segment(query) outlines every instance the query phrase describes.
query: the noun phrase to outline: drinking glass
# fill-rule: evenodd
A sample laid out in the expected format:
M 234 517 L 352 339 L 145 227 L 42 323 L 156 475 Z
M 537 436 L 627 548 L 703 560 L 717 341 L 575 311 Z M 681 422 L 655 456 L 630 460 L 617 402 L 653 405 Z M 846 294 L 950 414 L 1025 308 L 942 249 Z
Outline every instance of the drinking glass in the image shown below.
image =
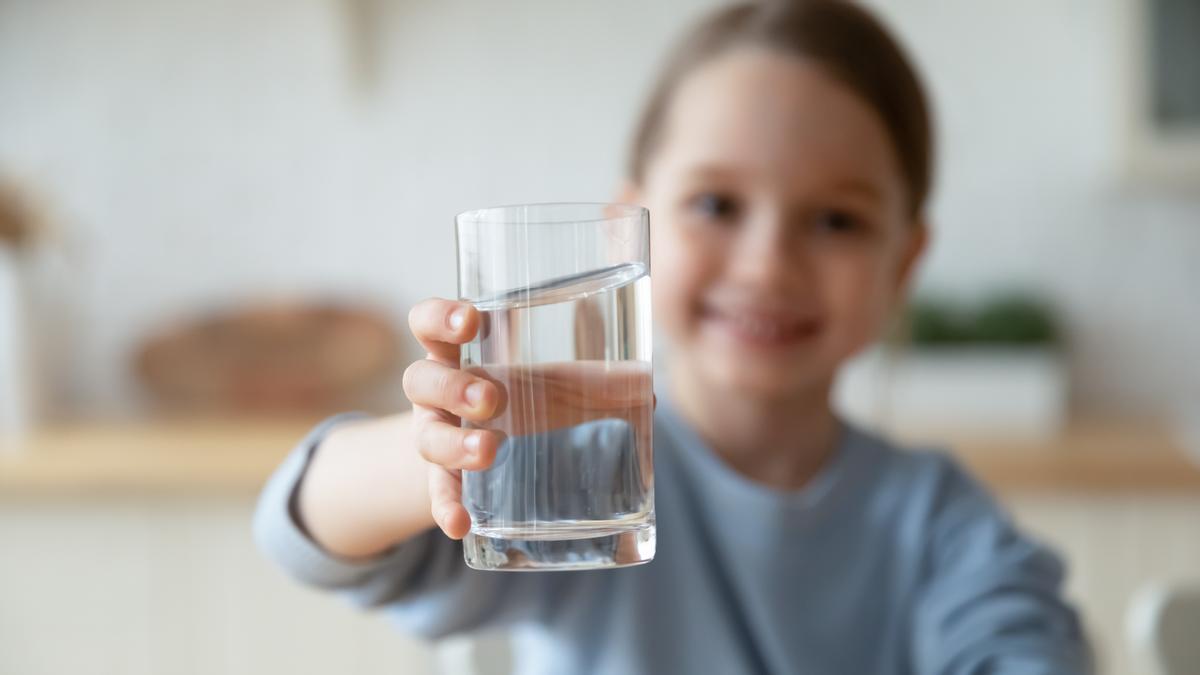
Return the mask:
M 472 303 L 482 315 L 477 337 L 461 351 L 461 367 L 497 384 L 502 393 L 499 415 L 486 423 L 463 426 L 497 430 L 506 436 L 489 470 L 463 472 L 463 502 L 473 522 L 463 545 L 468 566 L 488 570 L 562 570 L 618 567 L 649 562 L 655 553 L 652 447 L 653 383 L 648 210 L 620 204 L 560 203 L 495 207 L 464 212 L 456 218 L 460 299 Z

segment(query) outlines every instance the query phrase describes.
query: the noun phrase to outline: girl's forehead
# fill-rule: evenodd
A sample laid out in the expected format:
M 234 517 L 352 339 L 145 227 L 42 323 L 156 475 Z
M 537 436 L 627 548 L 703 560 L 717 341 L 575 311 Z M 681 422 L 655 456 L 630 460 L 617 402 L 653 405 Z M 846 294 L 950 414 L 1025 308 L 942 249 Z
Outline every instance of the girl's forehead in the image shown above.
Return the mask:
M 660 152 L 662 162 L 677 167 L 707 166 L 772 174 L 848 173 L 866 180 L 883 181 L 900 180 L 900 168 L 882 121 L 870 106 L 818 64 L 804 59 L 759 48 L 744 48 L 728 53 L 699 67 L 682 81 L 670 101 Z

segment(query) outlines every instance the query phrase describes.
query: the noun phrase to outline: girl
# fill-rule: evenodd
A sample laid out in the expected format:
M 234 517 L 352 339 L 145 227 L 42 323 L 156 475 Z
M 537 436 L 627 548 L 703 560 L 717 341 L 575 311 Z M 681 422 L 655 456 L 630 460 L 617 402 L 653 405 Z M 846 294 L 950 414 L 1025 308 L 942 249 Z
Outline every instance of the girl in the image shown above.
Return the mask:
M 1077 618 L 1060 597 L 1062 567 L 1054 555 L 1022 536 L 981 488 L 944 454 L 904 450 L 838 421 L 829 405 L 831 385 L 839 365 L 878 336 L 902 297 L 927 239 L 923 210 L 931 181 L 931 132 L 925 97 L 909 62 L 887 32 L 864 9 L 834 0 L 747 2 L 719 10 L 694 29 L 674 52 L 638 126 L 621 201 L 647 205 L 651 211 L 655 314 L 670 343 L 669 374 L 661 390 L 655 422 L 658 557 L 649 565 L 610 571 L 503 574 L 466 569 L 459 541 L 471 524 L 460 502 L 459 471 L 489 467 L 501 440 L 487 431 L 461 429 L 458 420 L 490 420 L 503 394 L 493 384 L 457 369 L 460 345 L 473 339 L 480 317 L 470 305 L 432 298 L 412 309 L 410 327 L 429 353 L 404 375 L 413 413 L 377 420 L 334 419 L 316 429 L 274 476 L 261 498 L 256 527 L 261 547 L 291 573 L 310 584 L 342 591 L 364 606 L 384 606 L 412 630 L 431 637 L 498 626 L 511 628 L 518 673 L 920 673 L 1084 673 L 1091 669 Z

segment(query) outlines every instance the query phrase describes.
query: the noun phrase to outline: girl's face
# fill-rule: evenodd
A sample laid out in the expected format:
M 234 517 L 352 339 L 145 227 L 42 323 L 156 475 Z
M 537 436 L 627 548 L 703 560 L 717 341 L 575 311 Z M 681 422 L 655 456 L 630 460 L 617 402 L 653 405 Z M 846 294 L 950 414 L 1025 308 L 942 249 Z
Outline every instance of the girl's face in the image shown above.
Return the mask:
M 762 49 L 743 49 L 721 56 L 692 72 L 675 90 L 657 149 L 647 165 L 644 181 L 626 196 L 649 206 L 652 218 L 652 262 L 655 315 L 672 343 L 672 362 L 694 384 L 751 397 L 768 398 L 824 391 L 841 363 L 880 334 L 923 247 L 926 228 L 912 221 L 899 165 L 881 118 L 852 92 L 815 63 Z

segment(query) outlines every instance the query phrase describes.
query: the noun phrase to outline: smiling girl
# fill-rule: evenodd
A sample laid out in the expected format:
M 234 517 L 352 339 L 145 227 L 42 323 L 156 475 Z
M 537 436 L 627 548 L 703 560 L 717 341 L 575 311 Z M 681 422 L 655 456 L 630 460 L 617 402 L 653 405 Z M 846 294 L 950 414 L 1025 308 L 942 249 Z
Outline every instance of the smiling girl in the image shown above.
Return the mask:
M 841 422 L 830 408 L 830 391 L 839 367 L 879 336 L 899 305 L 928 238 L 924 212 L 932 175 L 931 123 L 919 79 L 895 41 L 865 9 L 835 0 L 742 3 L 722 8 L 693 29 L 673 53 L 637 127 L 621 201 L 646 205 L 651 211 L 655 317 L 669 342 L 667 371 L 655 415 L 655 471 L 658 553 L 649 565 L 608 571 L 501 574 L 466 569 L 459 541 L 471 526 L 461 498 L 460 471 L 487 468 L 503 440 L 489 431 L 460 428 L 460 419 L 481 423 L 493 417 L 503 396 L 494 383 L 458 369 L 460 346 L 474 338 L 481 317 L 469 304 L 432 298 L 411 311 L 411 328 L 429 354 L 406 372 L 405 388 L 414 412 L 371 421 L 337 418 L 317 428 L 276 473 L 261 500 L 255 528 L 263 549 L 293 575 L 316 586 L 340 590 L 363 605 L 385 607 L 412 630 L 428 637 L 495 627 L 511 628 L 518 673 L 915 673 L 1086 673 L 1091 665 L 1076 615 L 1061 599 L 1062 565 L 1049 551 L 1023 536 L 981 487 L 943 453 L 904 449 Z

